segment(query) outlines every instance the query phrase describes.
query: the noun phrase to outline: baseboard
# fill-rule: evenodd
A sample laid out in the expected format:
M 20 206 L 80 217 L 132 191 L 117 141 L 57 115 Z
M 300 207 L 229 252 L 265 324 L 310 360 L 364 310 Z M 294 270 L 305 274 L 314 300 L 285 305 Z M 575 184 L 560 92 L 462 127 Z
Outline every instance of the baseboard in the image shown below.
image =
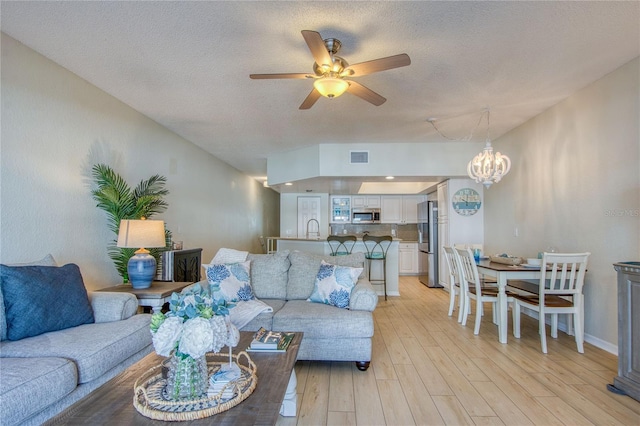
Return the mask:
M 585 332 L 584 336 L 584 340 L 588 343 L 614 355 L 618 356 L 618 346 L 591 335 Z M 521 313 L 531 317 L 538 321 L 539 316 L 537 311 L 533 311 L 529 309 L 523 307 L 521 309 Z M 567 332 L 567 327 L 566 323 L 560 320 L 563 317 L 560 317 L 558 321 L 558 330 L 559 330 L 565 333 Z M 546 324 L 550 325 L 550 318 L 546 318 L 545 321 Z

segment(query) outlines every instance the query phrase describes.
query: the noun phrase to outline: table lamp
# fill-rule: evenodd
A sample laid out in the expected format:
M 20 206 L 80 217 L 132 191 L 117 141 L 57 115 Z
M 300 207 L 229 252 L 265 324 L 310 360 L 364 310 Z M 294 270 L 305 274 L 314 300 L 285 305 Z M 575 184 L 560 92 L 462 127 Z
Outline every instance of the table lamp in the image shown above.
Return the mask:
M 128 262 L 127 268 L 129 279 L 133 287 L 138 289 L 149 288 L 156 274 L 156 260 L 144 247 L 152 248 L 163 247 L 166 245 L 165 236 L 164 221 L 160 220 L 122 220 L 120 223 L 117 247 L 126 248 L 138 248 Z

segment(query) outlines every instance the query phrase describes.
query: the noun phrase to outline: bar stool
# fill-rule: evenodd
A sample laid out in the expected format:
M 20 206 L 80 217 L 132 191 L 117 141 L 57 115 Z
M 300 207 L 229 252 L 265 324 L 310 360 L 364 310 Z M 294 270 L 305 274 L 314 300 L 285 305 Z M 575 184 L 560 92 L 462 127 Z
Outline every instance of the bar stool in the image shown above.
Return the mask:
M 347 255 L 352 253 L 353 248 L 355 245 L 357 240 L 356 236 L 352 235 L 343 235 L 339 236 L 333 235 L 327 236 L 327 241 L 331 250 L 331 256 Z
M 383 284 L 385 299 L 387 301 L 386 276 L 386 258 L 387 252 L 393 240 L 392 236 L 370 236 L 366 233 L 363 237 L 363 242 L 367 251 L 365 256 L 368 260 L 369 266 L 368 265 L 369 279 L 371 282 L 376 281 L 381 281 Z M 382 278 L 374 280 L 371 276 L 371 266 L 374 261 L 382 261 Z

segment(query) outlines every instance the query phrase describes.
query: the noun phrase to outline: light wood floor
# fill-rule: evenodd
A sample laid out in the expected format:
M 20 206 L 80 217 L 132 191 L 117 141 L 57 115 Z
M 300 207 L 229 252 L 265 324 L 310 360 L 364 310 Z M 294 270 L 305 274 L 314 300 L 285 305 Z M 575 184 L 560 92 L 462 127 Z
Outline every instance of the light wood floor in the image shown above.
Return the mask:
M 457 425 L 470 424 L 539 425 L 640 424 L 640 403 L 629 397 L 612 394 L 605 389 L 617 373 L 617 357 L 586 343 L 584 355 L 578 353 L 572 336 L 559 332 L 558 340 L 548 337 L 549 354 L 541 354 L 536 320 L 522 316 L 522 339 L 514 339 L 510 328 L 508 344 L 498 344 L 496 327 L 492 322 L 490 309 L 485 312 L 479 335 L 473 336 L 473 322 L 471 316 L 465 328 L 457 323 L 456 315 L 447 317 L 449 295 L 445 290 L 426 288 L 414 277 L 400 277 L 400 297 L 381 298 L 374 313 L 375 329 L 371 367 L 365 372 L 358 371 L 352 362 L 298 362 L 296 366 L 298 382 L 298 417 L 292 418 L 280 417 L 279 425 Z

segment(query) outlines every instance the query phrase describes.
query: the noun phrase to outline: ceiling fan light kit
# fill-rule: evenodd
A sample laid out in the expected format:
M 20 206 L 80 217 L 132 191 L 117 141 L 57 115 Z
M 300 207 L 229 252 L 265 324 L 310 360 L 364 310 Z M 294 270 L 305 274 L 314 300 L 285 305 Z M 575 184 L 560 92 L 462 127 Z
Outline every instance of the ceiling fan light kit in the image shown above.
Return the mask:
M 345 80 L 339 78 L 327 76 L 315 80 L 313 85 L 316 90 L 323 96 L 332 99 L 330 98 L 338 97 L 344 93 L 349 87 L 349 83 Z
M 315 79 L 313 88 L 298 109 L 310 109 L 321 96 L 331 99 L 340 96 L 346 91 L 376 106 L 383 104 L 387 99 L 361 84 L 346 79 L 346 77 L 357 77 L 377 72 L 410 65 L 411 61 L 407 53 L 373 60 L 351 65 L 343 58 L 336 55 L 343 44 L 337 39 L 329 38 L 323 40 L 319 33 L 314 31 L 303 30 L 302 35 L 310 50 L 315 61 L 313 65 L 313 74 L 297 73 L 257 74 L 250 74 L 250 79 L 299 79 L 308 78 Z

